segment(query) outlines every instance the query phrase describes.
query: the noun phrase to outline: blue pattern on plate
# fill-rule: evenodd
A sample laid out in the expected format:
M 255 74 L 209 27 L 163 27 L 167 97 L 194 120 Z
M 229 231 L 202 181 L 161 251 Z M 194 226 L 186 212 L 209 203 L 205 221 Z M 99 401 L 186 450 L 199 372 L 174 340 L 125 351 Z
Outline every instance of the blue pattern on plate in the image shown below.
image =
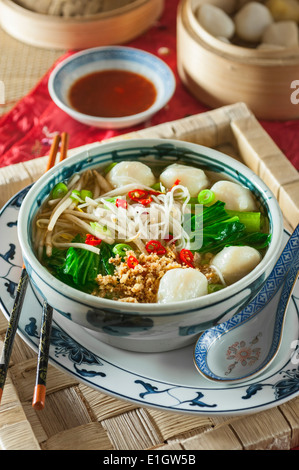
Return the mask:
M 191 400 L 180 401 L 174 392 L 178 387 L 172 387 L 164 389 L 164 388 L 160 390 L 158 387 L 152 385 L 141 380 L 136 380 L 135 383 L 141 385 L 145 388 L 146 392 L 139 393 L 140 398 L 143 398 L 150 394 L 168 394 L 171 398 L 175 398 L 178 402 L 179 406 L 184 403 L 188 403 L 191 406 L 214 408 L 218 406 L 215 404 L 208 404 L 200 400 L 200 399 L 204 397 L 203 393 L 198 390 L 195 398 Z
M 92 353 L 82 346 L 61 329 L 53 325 L 51 333 L 51 345 L 54 346 L 55 357 L 60 357 L 58 355 L 67 356 L 69 361 L 73 364 L 74 368 L 78 374 L 84 377 L 93 377 L 97 376 L 106 377 L 105 373 L 93 369 L 91 370 L 81 369 L 78 367 L 85 364 L 88 365 L 92 365 L 95 367 L 103 366 L 103 364 L 96 355 Z M 37 319 L 33 317 L 30 317 L 30 321 L 25 327 L 25 332 L 30 336 L 39 339 L 37 324 Z

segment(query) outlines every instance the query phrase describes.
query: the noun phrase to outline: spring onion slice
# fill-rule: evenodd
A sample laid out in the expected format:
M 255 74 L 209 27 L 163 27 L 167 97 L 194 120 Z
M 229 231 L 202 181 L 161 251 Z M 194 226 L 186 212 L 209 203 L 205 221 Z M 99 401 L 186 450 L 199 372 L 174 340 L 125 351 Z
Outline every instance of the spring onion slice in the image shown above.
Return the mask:
M 73 190 L 70 195 L 71 199 L 75 202 L 82 202 L 80 203 L 84 202 L 82 198 L 81 197 L 81 192 L 78 190 Z
M 81 189 L 80 195 L 84 202 L 85 201 L 87 196 L 89 198 L 92 199 L 93 195 L 91 191 L 89 190 L 87 190 L 83 189 L 82 191 Z
M 52 190 L 51 194 L 51 198 L 54 199 L 60 199 L 66 195 L 68 191 L 68 188 L 66 184 L 62 182 L 58 182 Z
M 204 205 L 213 203 L 215 199 L 215 195 L 214 192 L 208 189 L 207 189 L 200 191 L 200 193 L 198 195 L 198 201 L 199 203 Z
M 112 248 L 112 252 L 116 255 L 119 255 L 120 257 L 124 257 L 128 251 L 132 250 L 132 248 L 127 244 L 117 244 Z

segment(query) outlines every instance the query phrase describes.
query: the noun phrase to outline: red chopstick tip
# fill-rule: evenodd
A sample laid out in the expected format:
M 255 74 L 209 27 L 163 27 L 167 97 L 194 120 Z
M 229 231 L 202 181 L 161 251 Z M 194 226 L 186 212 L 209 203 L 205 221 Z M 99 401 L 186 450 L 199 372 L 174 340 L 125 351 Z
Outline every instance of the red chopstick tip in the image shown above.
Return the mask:
M 35 386 L 34 391 L 33 399 L 32 403 L 32 407 L 36 410 L 40 410 L 44 409 L 45 403 L 46 391 L 46 387 L 43 385 L 39 384 Z
M 1 387 L 0 389 L 0 404 L 1 402 L 3 393 L 3 389 Z

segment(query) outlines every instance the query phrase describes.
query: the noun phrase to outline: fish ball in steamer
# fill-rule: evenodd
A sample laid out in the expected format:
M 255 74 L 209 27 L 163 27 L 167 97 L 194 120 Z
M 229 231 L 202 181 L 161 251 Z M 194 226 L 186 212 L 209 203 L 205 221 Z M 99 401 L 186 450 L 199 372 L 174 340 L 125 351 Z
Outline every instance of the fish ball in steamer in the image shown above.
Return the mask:
M 256 211 L 256 204 L 252 194 L 249 189 L 236 183 L 228 181 L 222 180 L 217 182 L 211 187 L 211 191 L 213 191 L 217 200 L 219 200 L 225 203 L 225 208 L 229 210 L 242 211 L 240 212 L 251 211 Z
M 262 42 L 265 44 L 269 44 L 281 46 L 286 47 L 298 47 L 299 44 L 298 29 L 297 23 L 294 21 L 280 21 L 270 25 L 265 31 L 262 38 Z
M 251 272 L 260 262 L 262 258 L 261 254 L 254 248 L 247 246 L 231 246 L 223 248 L 212 260 L 211 263 L 216 269 L 220 271 L 227 285 L 233 284 Z
M 146 186 L 151 186 L 156 183 L 156 179 L 150 168 L 146 165 L 140 162 L 124 162 L 119 163 L 112 168 L 109 172 L 106 177 L 107 181 L 111 184 L 112 187 L 117 188 L 131 183 L 138 182 Z
M 260 3 L 256 2 L 248 2 L 245 6 L 241 8 L 235 16 L 235 20 L 236 34 L 242 39 L 246 41 L 252 42 L 256 42 L 260 41 L 265 30 L 273 22 L 273 18 L 268 8 L 264 5 Z
M 160 178 L 161 183 L 167 188 L 171 188 L 178 179 L 182 185 L 187 187 L 191 197 L 196 197 L 201 190 L 206 189 L 209 185 L 209 181 L 204 171 L 200 169 L 179 164 L 173 164 L 169 166 L 161 173 Z
M 193 299 L 208 294 L 208 281 L 204 274 L 197 270 L 192 268 L 175 268 L 166 272 L 161 279 L 158 291 L 158 303 L 163 303 L 175 302 Z
M 216 37 L 220 36 L 230 39 L 234 34 L 235 30 L 235 26 L 233 20 L 222 9 L 210 4 L 204 4 L 199 7 L 196 13 L 197 19 L 201 26 L 212 35 Z

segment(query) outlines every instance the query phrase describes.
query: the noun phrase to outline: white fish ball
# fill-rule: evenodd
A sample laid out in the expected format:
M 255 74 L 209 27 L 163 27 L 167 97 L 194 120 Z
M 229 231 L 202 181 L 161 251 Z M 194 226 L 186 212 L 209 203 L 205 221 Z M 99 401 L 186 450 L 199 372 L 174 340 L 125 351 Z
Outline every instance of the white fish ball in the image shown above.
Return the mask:
M 263 43 L 287 47 L 295 47 L 299 45 L 298 31 L 298 27 L 296 21 L 279 21 L 268 26 L 263 35 L 262 40 Z
M 235 20 L 236 34 L 242 39 L 249 42 L 256 42 L 260 41 L 265 30 L 273 22 L 273 18 L 268 8 L 264 5 L 260 3 L 256 2 L 248 2 L 245 6 L 241 8 L 235 16 Z
M 209 185 L 209 181 L 206 175 L 203 170 L 196 168 L 180 164 L 173 164 L 169 166 L 161 173 L 160 178 L 161 183 L 168 189 L 174 185 L 177 180 L 179 180 L 181 185 L 186 186 L 189 191 L 191 197 L 196 197 L 202 189 L 206 189 Z
M 198 270 L 191 268 L 175 268 L 166 272 L 161 279 L 158 291 L 158 295 L 157 297 L 158 303 L 165 303 L 182 301 L 197 298 L 206 295 L 208 292 L 208 282 L 206 277 Z
M 212 260 L 211 264 L 215 266 L 221 273 L 227 285 L 231 285 L 251 272 L 261 261 L 261 254 L 254 248 L 247 246 L 232 246 L 223 248 Z
M 197 9 L 196 16 L 198 21 L 204 29 L 212 35 L 216 37 L 220 37 L 231 38 L 234 34 L 235 30 L 235 26 L 233 21 L 222 9 L 210 4 L 204 4 Z
M 221 180 L 216 182 L 211 188 L 215 195 L 216 199 L 225 203 L 225 209 L 232 210 L 244 212 L 256 211 L 256 204 L 253 195 L 249 189 L 239 184 L 225 180 Z
M 114 166 L 109 172 L 106 176 L 107 181 L 111 184 L 112 187 L 117 188 L 127 184 L 133 183 L 135 182 L 140 183 L 146 186 L 151 186 L 156 183 L 156 179 L 150 168 L 146 165 L 140 162 L 123 161 Z

